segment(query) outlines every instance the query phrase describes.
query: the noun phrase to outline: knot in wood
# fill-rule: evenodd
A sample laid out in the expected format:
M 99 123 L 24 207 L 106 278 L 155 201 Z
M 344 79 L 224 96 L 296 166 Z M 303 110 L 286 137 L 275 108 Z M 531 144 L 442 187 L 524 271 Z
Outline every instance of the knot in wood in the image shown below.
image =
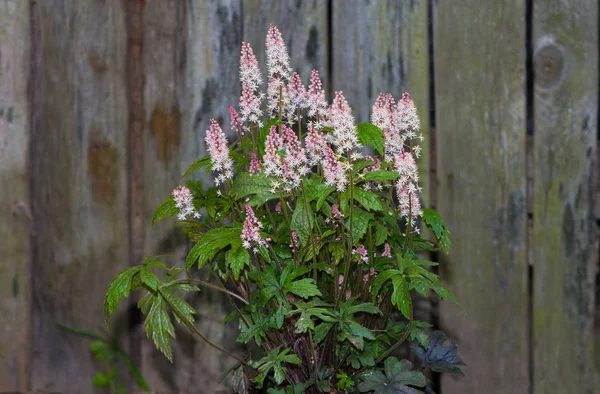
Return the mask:
M 562 79 L 565 67 L 565 58 L 563 48 L 554 43 L 550 43 L 539 48 L 534 55 L 534 60 L 535 82 L 538 87 L 545 89 L 551 89 L 557 86 Z

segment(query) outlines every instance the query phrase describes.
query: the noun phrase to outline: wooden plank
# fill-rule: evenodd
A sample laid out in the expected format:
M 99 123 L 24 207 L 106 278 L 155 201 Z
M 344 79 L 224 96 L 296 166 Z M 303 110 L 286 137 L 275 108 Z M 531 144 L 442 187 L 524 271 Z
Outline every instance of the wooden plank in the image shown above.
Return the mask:
M 439 263 L 442 282 L 455 293 L 470 316 L 465 316 L 457 307 L 447 302 L 441 302 L 441 326 L 458 345 L 460 355 L 467 365 L 464 369 L 466 379 L 443 375 L 441 389 L 444 394 L 507 393 L 528 393 L 528 302 L 526 244 L 526 176 L 525 153 L 526 124 L 525 117 L 525 26 L 514 21 L 525 21 L 525 7 L 522 0 L 500 0 L 492 2 L 473 0 L 439 1 L 434 7 L 434 26 L 437 157 L 438 169 L 438 208 L 453 235 L 450 256 Z
M 600 388 L 595 384 L 593 319 L 594 307 L 594 287 L 597 259 L 597 233 L 595 219 L 597 168 L 598 64 L 598 3 L 585 0 L 579 0 L 560 4 L 550 1 L 535 2 L 533 14 L 533 32 L 535 85 L 534 118 L 534 185 L 533 237 L 534 287 L 534 358 L 533 363 L 534 393 L 562 392 L 567 393 L 592 393 Z
M 31 387 L 37 390 L 96 393 L 91 381 L 95 368 L 87 342 L 54 326 L 54 322 L 95 331 L 103 325 L 102 309 L 104 294 L 110 281 L 127 265 L 127 219 L 126 166 L 127 162 L 126 139 L 127 115 L 125 62 L 126 56 L 125 15 L 122 2 L 100 2 L 91 0 L 73 2 L 53 1 L 32 2 L 32 44 L 34 48 L 31 79 L 32 178 L 32 212 L 35 225 L 32 265 L 32 334 Z
M 204 134 L 211 118 L 216 118 L 230 137 L 234 134 L 229 131 L 228 104 L 237 105 L 239 98 L 238 74 L 242 24 L 240 2 L 235 0 L 214 2 L 206 0 L 181 1 L 147 0 L 144 9 L 144 72 L 145 76 L 144 187 L 144 251 L 146 255 L 171 254 L 166 263 L 182 266 L 189 246 L 184 233 L 169 220 L 161 222 L 150 228 L 150 220 L 154 210 L 178 184 L 182 184 L 181 174 L 198 158 L 205 154 Z M 178 329 L 177 341 L 174 345 L 174 364 L 170 364 L 145 337 L 142 347 L 143 373 L 153 390 L 175 392 L 197 392 L 200 386 L 204 392 L 226 391 L 225 384 L 219 382 L 221 375 L 234 365 L 232 361 L 194 337 L 183 329 Z M 224 326 L 222 321 L 230 312 L 226 298 L 207 289 L 191 297 L 187 300 L 198 310 L 197 328 L 214 342 L 229 350 L 237 350 L 235 324 Z M 212 186 L 212 176 L 197 175 L 208 186 Z
M 327 2 L 315 0 L 310 1 L 276 0 L 242 0 L 244 22 L 243 31 L 243 39 L 251 45 L 258 60 L 266 76 L 265 49 L 265 40 L 270 23 L 274 23 L 281 32 L 290 54 L 292 68 L 300 75 L 304 83 L 308 85 L 311 69 L 317 69 L 326 87 L 329 79 L 328 70 L 328 29 Z
M 429 68 L 428 45 L 428 19 L 427 0 L 406 1 L 402 0 L 370 1 L 355 1 L 333 0 L 332 5 L 332 90 L 342 90 L 346 98 L 353 109 L 357 122 L 369 122 L 371 109 L 380 92 L 390 92 L 398 101 L 403 92 L 409 92 L 416 105 L 421 121 L 421 131 L 425 138 L 422 155 L 419 161 L 420 178 L 425 206 L 429 206 L 429 165 L 430 161 L 429 138 Z
M 28 266 L 30 254 L 30 229 L 28 145 L 29 141 L 28 120 L 29 110 L 27 88 L 29 61 L 29 3 L 12 0 L 2 0 L 0 4 L 0 183 L 0 237 L 1 241 L 0 248 L 3 258 L 0 262 L 0 315 L 3 321 L 0 330 L 0 391 L 25 390 L 28 386 L 29 326 L 29 275 Z

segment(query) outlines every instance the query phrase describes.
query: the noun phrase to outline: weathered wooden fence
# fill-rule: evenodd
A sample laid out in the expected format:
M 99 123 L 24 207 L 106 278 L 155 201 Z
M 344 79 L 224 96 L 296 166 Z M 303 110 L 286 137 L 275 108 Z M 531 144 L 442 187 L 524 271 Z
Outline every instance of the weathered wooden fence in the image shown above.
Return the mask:
M 93 330 L 102 325 L 102 297 L 111 277 L 147 254 L 172 253 L 172 263 L 186 251 L 185 239 L 167 223 L 149 229 L 152 211 L 178 182 L 183 169 L 204 152 L 203 135 L 210 117 L 227 120 L 227 105 L 238 101 L 237 67 L 241 40 L 250 42 L 261 61 L 268 23 L 278 24 L 290 48 L 293 65 L 306 81 L 312 68 L 319 69 L 330 89 L 343 90 L 360 121 L 367 120 L 369 109 L 380 91 L 409 91 L 417 103 L 429 145 L 420 163 L 426 204 L 438 207 L 454 236 L 450 256 L 440 256 L 442 279 L 460 298 L 469 316 L 447 303 L 433 309 L 434 318 L 459 345 L 467 378 L 443 377 L 440 393 L 599 393 L 594 352 L 594 288 L 598 255 L 596 219 L 598 88 L 598 1 L 592 0 L 303 0 L 0 0 L 0 390 L 37 390 L 90 393 L 94 364 L 86 342 L 55 327 L 55 322 Z M 174 367 L 157 354 L 125 307 L 116 328 L 155 390 L 202 392 L 225 390 L 218 377 L 232 363 L 180 332 Z M 235 347 L 233 330 L 220 324 L 227 312 L 220 297 L 205 292 L 194 301 L 200 310 L 199 325 L 211 338 L 229 348 Z

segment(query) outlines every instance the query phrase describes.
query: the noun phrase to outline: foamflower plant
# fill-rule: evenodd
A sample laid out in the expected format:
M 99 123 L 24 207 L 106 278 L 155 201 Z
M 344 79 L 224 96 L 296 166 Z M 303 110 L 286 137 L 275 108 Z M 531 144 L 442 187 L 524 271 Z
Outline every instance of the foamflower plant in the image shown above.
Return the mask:
M 307 88 L 291 67 L 288 52 L 278 29 L 271 24 L 266 39 L 266 80 L 250 45 L 242 43 L 240 66 L 241 96 L 237 108 L 229 105 L 230 125 L 221 125 L 213 118 L 204 137 L 208 154 L 193 164 L 185 177 L 204 168 L 214 176 L 214 185 L 204 185 L 196 179 L 176 187 L 156 212 L 152 222 L 174 215 L 193 243 L 183 268 L 167 268 L 158 257 L 148 257 L 142 264 L 123 271 L 112 281 L 105 298 L 106 323 L 121 299 L 136 290 L 144 293 L 138 304 L 145 317 L 145 331 L 164 355 L 172 361 L 171 340 L 175 337 L 172 317 L 211 346 L 237 360 L 232 382 L 236 392 L 301 393 L 333 392 L 418 393 L 435 391 L 421 370 L 462 374 L 455 345 L 448 342 L 443 331 L 432 331 L 430 323 L 414 320 L 412 297 L 436 295 L 457 302 L 431 268 L 437 264 L 426 260 L 427 252 L 439 249 L 448 252 L 450 234 L 436 211 L 421 207 L 418 166 L 422 140 L 417 109 L 407 92 L 396 98 L 383 92 L 372 106 L 371 123 L 356 123 L 349 104 L 340 90 L 328 104 L 318 71 L 313 69 Z M 231 304 L 231 313 L 223 324 L 239 324 L 238 342 L 256 344 L 245 354 L 233 354 L 211 342 L 195 327 L 195 309 L 185 300 L 184 294 L 201 290 L 223 292 Z M 393 358 L 394 351 L 406 343 L 419 363 L 417 370 L 410 361 Z M 238 141 L 228 141 L 222 127 L 229 127 Z M 421 235 L 420 230 L 430 229 L 431 234 Z

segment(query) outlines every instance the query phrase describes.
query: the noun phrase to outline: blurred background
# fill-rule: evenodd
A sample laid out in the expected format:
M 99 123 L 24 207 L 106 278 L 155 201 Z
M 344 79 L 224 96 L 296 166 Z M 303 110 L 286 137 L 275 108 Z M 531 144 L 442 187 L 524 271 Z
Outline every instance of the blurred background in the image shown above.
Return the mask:
M 470 316 L 465 316 L 456 306 L 433 301 L 424 313 L 458 343 L 467 378 L 442 377 L 439 390 L 442 394 L 519 393 L 600 393 L 597 381 L 600 353 L 594 298 L 598 258 L 597 159 L 599 14 L 597 0 L 41 0 L 0 0 L 0 391 L 107 392 L 92 386 L 92 378 L 102 365 L 94 359 L 87 339 L 57 326 L 55 322 L 103 335 L 102 301 L 110 280 L 127 266 L 139 264 L 145 255 L 168 254 L 167 263 L 180 265 L 188 247 L 184 235 L 169 220 L 150 228 L 151 214 L 177 184 L 188 166 L 205 152 L 203 135 L 212 116 L 228 128 L 227 104 L 238 105 L 240 90 L 237 74 L 241 41 L 248 41 L 264 66 L 264 39 L 270 22 L 283 32 L 295 68 L 307 83 L 312 67 L 320 70 L 328 94 L 342 89 L 359 121 L 368 121 L 370 109 L 380 90 L 398 96 L 408 90 L 417 105 L 427 143 L 420 165 L 425 204 L 439 209 L 452 234 L 451 254 L 437 256 L 442 280 L 457 296 Z M 227 381 L 219 382 L 233 362 L 179 331 L 173 365 L 158 353 L 143 332 L 131 300 L 114 320 L 113 335 L 136 363 L 153 390 L 174 393 L 228 393 Z M 221 296 L 205 290 L 192 301 L 198 309 L 198 329 L 227 349 L 236 350 L 235 327 L 221 323 L 229 311 Z

